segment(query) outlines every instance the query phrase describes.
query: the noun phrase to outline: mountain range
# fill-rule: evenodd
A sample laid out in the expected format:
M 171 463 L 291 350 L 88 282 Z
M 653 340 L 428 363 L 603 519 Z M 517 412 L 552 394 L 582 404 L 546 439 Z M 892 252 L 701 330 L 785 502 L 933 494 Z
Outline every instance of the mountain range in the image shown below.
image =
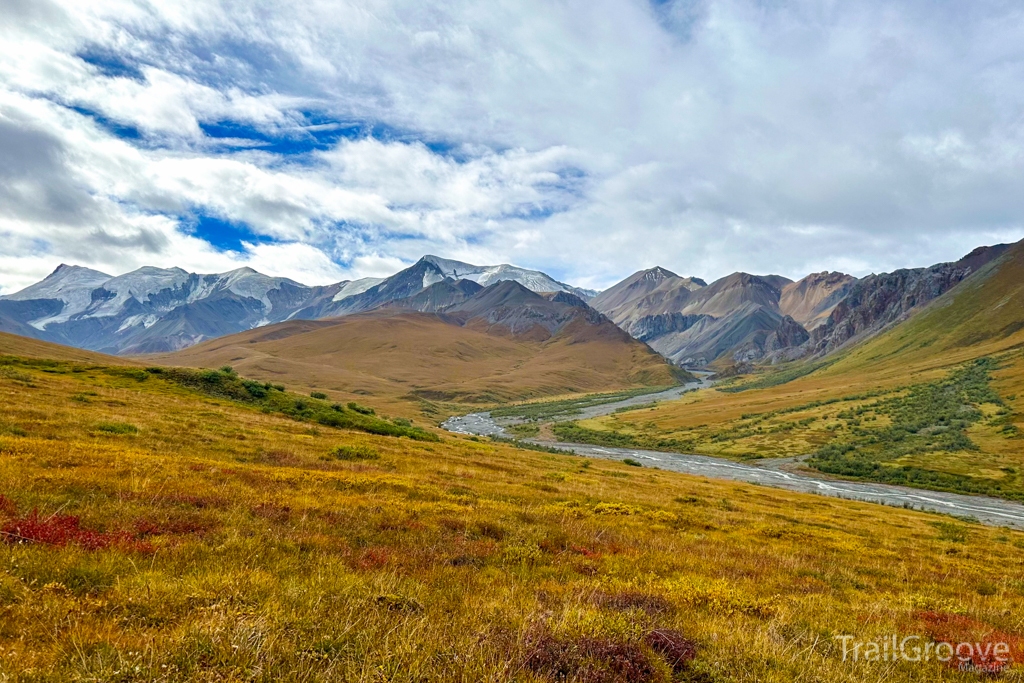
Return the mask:
M 817 272 L 795 282 L 778 275 L 758 276 L 738 272 L 708 284 L 696 277 L 683 277 L 659 267 L 638 272 L 593 298 L 588 304 L 604 314 L 630 334 L 678 364 L 690 366 L 731 363 L 774 362 L 830 353 L 851 342 L 868 337 L 909 316 L 915 309 L 930 302 L 1005 253 L 1009 244 L 978 248 L 958 261 L 855 278 L 839 272 Z
M 109 354 L 135 355 L 178 351 L 207 340 L 290 321 L 331 319 L 374 311 L 405 311 L 430 314 L 447 325 L 534 341 L 556 338 L 569 328 L 591 327 L 590 335 L 609 335 L 612 324 L 679 366 L 699 367 L 782 361 L 827 354 L 852 342 L 875 335 L 952 288 L 1005 253 L 1009 245 L 978 248 L 958 261 L 858 278 L 838 272 L 813 273 L 796 282 L 779 275 L 755 275 L 738 272 L 709 283 L 695 276 L 682 277 L 660 266 L 638 272 L 600 293 L 570 286 L 543 273 L 509 265 L 479 266 L 429 255 L 388 278 L 368 278 L 312 288 L 285 278 L 268 277 L 248 268 L 220 274 L 194 274 L 183 270 L 146 267 L 116 277 L 83 267 L 62 265 L 41 282 L 0 299 L 0 330 Z
M 221 274 L 194 274 L 178 268 L 164 269 L 147 266 L 117 277 L 79 266 L 61 265 L 44 280 L 18 292 L 0 298 L 0 330 L 104 353 L 131 355 L 178 350 L 209 339 L 286 321 L 330 318 L 370 310 L 418 295 L 433 285 L 448 281 L 482 289 L 500 282 L 517 282 L 532 291 L 564 292 L 584 300 L 597 293 L 558 282 L 543 273 L 505 265 L 482 267 L 427 255 L 412 266 L 388 278 L 367 278 L 311 288 L 285 278 L 267 277 L 247 267 Z M 438 310 L 456 300 L 436 301 L 430 310 Z

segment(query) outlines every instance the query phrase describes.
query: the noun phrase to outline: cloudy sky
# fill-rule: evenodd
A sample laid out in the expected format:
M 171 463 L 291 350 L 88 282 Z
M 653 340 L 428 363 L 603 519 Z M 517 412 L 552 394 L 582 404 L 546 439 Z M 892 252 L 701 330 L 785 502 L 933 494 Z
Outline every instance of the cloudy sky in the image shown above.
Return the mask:
M 917 0 L 766 2 L 755 0 L 408 1 L 145 0 L 0 0 L 0 292 L 9 293 L 45 276 L 63 261 L 118 274 L 148 264 L 215 273 L 244 265 L 311 284 L 393 272 L 428 252 L 481 264 L 504 262 L 541 269 L 576 285 L 602 288 L 640 268 L 657 265 L 710 279 L 738 270 L 798 276 L 825 269 L 863 274 L 954 259 L 977 245 L 1024 238 L 1024 9 L 1019 2 Z

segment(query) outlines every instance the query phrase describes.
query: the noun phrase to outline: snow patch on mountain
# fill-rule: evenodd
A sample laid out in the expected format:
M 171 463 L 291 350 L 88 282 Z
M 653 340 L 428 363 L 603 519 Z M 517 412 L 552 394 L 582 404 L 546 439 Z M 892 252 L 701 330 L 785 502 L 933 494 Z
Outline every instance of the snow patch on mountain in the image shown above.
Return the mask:
M 153 267 L 143 267 L 129 273 L 112 278 L 103 284 L 102 289 L 114 295 L 99 301 L 96 305 L 90 306 L 87 312 L 87 317 L 104 317 L 118 315 L 126 303 L 133 298 L 140 303 L 148 303 L 152 297 L 166 290 L 180 290 L 190 277 L 189 273 L 180 268 L 164 269 Z M 158 306 L 158 310 L 171 310 L 181 303 L 177 301 L 172 305 L 169 301 L 166 305 Z
M 122 332 L 136 326 L 141 325 L 147 329 L 159 321 L 159 316 L 152 314 L 147 314 L 145 315 L 140 315 L 130 316 L 124 320 L 118 329 L 118 333 Z
M 262 302 L 267 312 L 273 311 L 273 305 L 269 297 L 269 292 L 279 289 L 285 284 L 300 288 L 306 287 L 288 278 L 266 276 L 248 267 L 245 267 L 215 276 L 207 276 L 203 279 L 213 278 L 215 282 L 215 288 L 229 291 L 239 296 L 255 299 Z
M 361 293 L 383 282 L 386 278 L 365 277 L 363 278 L 343 283 L 341 288 L 333 298 L 332 301 L 336 302 Z

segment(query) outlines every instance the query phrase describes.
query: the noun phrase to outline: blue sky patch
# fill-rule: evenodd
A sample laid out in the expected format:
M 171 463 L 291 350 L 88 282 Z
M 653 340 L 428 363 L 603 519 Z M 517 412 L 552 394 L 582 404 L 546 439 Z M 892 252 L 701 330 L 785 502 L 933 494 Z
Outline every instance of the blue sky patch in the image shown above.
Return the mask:
M 140 130 L 134 126 L 124 124 L 108 118 L 102 114 L 94 110 L 85 107 L 77 106 L 70 106 L 69 109 L 92 119 L 99 125 L 115 136 L 123 139 L 140 140 L 142 137 Z
M 315 112 L 304 111 L 299 112 L 305 120 L 305 125 L 269 130 L 230 120 L 200 123 L 200 128 L 208 138 L 225 141 L 225 147 L 232 150 L 256 148 L 262 151 L 289 157 L 332 148 L 344 139 L 353 140 L 372 138 L 386 143 L 397 142 L 406 144 L 421 143 L 434 153 L 462 163 L 470 158 L 459 151 L 464 148 L 461 144 L 438 138 L 430 138 L 419 133 L 374 121 L 340 121 Z
M 288 156 L 304 154 L 333 147 L 342 137 L 356 137 L 343 127 L 315 125 L 308 127 L 296 127 L 292 129 L 282 129 L 271 132 L 257 128 L 253 126 L 232 121 L 202 122 L 199 126 L 206 136 L 213 139 L 222 139 L 226 141 L 237 140 L 255 144 L 232 144 L 227 141 L 226 146 L 233 149 L 246 149 L 254 147 L 266 152 Z
M 213 216 L 205 215 L 200 215 L 192 219 L 193 225 L 192 233 L 197 237 L 206 241 L 219 250 L 240 252 L 244 250 L 243 242 L 251 243 L 270 243 L 275 241 L 268 237 L 255 234 L 244 224 L 229 222 Z M 183 222 L 189 220 L 183 218 Z
M 145 80 L 143 75 L 138 65 L 129 62 L 120 55 L 109 50 L 96 46 L 90 46 L 79 52 L 75 56 L 98 69 L 102 75 L 109 77 L 121 77 L 141 81 Z

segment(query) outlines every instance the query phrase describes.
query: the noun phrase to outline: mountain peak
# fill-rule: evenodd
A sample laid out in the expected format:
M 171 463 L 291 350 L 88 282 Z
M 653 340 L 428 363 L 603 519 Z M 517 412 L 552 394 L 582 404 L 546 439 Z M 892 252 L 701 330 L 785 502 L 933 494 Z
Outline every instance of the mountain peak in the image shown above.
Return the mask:
M 480 266 L 430 254 L 422 256 L 413 267 L 423 264 L 432 266 L 444 277 L 470 280 L 487 287 L 495 282 L 512 280 L 535 292 L 560 291 L 570 292 L 586 300 L 596 296 L 598 292 L 571 286 L 556 280 L 544 272 L 523 268 L 506 263 L 486 266 Z
M 976 248 L 956 262 L 960 266 L 970 269 L 972 272 L 977 270 L 1000 256 L 1013 246 L 1008 244 L 998 244 L 990 246 L 983 246 Z
M 676 278 L 680 276 L 667 269 L 660 266 L 656 266 L 646 270 L 640 271 L 638 279 L 647 280 L 654 280 L 658 281 L 670 278 Z
M 15 300 L 48 299 L 63 300 L 66 304 L 71 296 L 71 290 L 80 290 L 87 293 L 111 279 L 111 275 L 85 267 L 62 263 L 49 275 L 41 281 L 3 298 Z M 84 293 L 80 298 L 87 297 Z
M 61 263 L 44 281 L 55 276 L 65 276 L 76 274 L 94 274 L 108 278 L 113 277 L 105 273 L 83 266 Z
M 261 274 L 253 268 L 247 266 L 245 266 L 226 272 L 220 274 L 223 276 L 242 275 Z

